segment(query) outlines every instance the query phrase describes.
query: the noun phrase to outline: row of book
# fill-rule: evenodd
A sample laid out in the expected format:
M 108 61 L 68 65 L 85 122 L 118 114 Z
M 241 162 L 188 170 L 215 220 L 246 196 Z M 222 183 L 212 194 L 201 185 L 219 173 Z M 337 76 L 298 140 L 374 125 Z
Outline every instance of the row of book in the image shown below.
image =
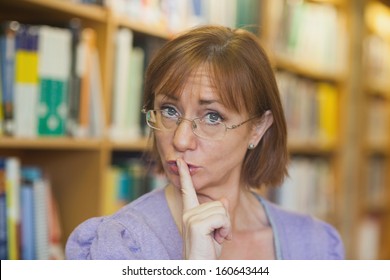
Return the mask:
M 96 32 L 92 29 L 82 27 L 79 20 L 75 19 L 70 21 L 67 28 L 42 25 L 29 25 L 14 21 L 2 22 L 0 31 L 0 106 L 3 110 L 0 114 L 0 133 L 19 137 L 62 136 L 69 135 L 77 137 L 102 136 L 104 124 L 99 60 L 96 45 Z
M 149 169 L 152 168 L 140 158 L 133 158 L 112 165 L 107 171 L 103 205 L 103 214 L 108 215 L 113 213 L 125 205 L 142 195 L 155 189 L 164 187 L 167 183 L 166 177 L 162 174 L 157 174 Z
M 134 45 L 134 35 L 132 31 L 126 28 L 122 28 L 117 31 L 115 41 L 115 50 L 113 91 L 111 116 L 110 135 L 111 139 L 121 141 L 138 138 L 144 134 L 142 126 L 141 116 L 143 84 L 144 70 L 147 63 L 145 56 L 145 51 L 147 48 Z
M 253 25 L 258 25 L 260 10 L 258 0 L 222 0 L 218 1 L 198 0 L 169 0 L 151 1 L 129 0 L 106 0 L 106 5 L 116 12 L 117 14 L 121 14 L 133 20 L 164 29 L 172 33 L 175 33 L 194 26 L 207 23 L 218 24 L 231 27 Z
M 331 166 L 327 159 L 323 158 L 315 158 L 293 157 L 288 168 L 289 176 L 280 187 L 271 191 L 270 198 L 284 208 L 289 210 L 312 215 L 325 220 L 333 220 L 335 211 L 335 190 L 334 177 Z
M 269 32 L 272 49 L 280 56 L 319 72 L 336 74 L 345 72 L 347 64 L 347 43 L 346 18 L 337 7 L 323 2 L 319 3 L 314 3 L 314 1 L 302 1 L 274 0 L 269 2 Z
M 44 260 L 64 258 L 63 250 L 60 243 L 61 231 L 57 207 L 51 188 L 50 181 L 40 168 L 35 166 L 24 166 L 18 158 L 14 157 L 0 157 L 0 259 L 5 260 L 26 259 L 24 260 L 40 259 Z
M 332 144 L 337 139 L 338 131 L 339 93 L 337 89 L 334 85 L 324 82 L 319 82 L 301 77 L 289 72 L 283 71 L 277 71 L 276 77 L 284 109 L 289 135 L 291 142 L 319 144 L 317 143 Z

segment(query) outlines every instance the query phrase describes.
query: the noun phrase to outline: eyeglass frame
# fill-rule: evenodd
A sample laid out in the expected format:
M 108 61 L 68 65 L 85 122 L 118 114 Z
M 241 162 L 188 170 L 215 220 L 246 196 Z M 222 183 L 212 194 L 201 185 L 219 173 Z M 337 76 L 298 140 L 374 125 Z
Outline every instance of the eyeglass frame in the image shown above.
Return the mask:
M 197 117 L 191 120 L 183 117 L 177 117 L 176 124 L 176 129 L 180 125 L 183 120 L 185 120 L 191 122 L 191 129 L 194 134 L 198 137 L 202 139 L 211 140 L 219 140 L 224 138 L 228 130 L 233 130 L 254 119 L 258 117 L 259 116 L 254 116 L 238 124 L 229 126 L 227 125 L 223 122 L 219 121 L 219 123 L 225 126 L 225 130 L 223 136 L 220 138 L 214 139 L 200 136 L 194 131 L 196 127 L 196 125 L 195 120 L 199 120 L 204 118 L 202 117 Z M 156 130 L 163 131 L 174 131 L 175 129 L 175 128 L 171 129 L 165 129 L 167 130 L 157 128 L 150 125 L 147 116 L 150 111 L 160 112 L 163 110 L 156 109 L 152 109 L 146 110 L 148 109 L 144 108 L 140 111 L 145 114 L 146 118 L 146 122 L 149 127 Z

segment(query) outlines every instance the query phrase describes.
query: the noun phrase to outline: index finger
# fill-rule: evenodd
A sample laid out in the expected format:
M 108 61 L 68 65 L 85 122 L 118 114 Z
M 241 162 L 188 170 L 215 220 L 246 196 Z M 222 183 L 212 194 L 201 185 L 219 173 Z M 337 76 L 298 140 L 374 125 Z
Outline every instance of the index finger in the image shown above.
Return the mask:
M 183 209 L 184 211 L 189 210 L 198 206 L 199 206 L 199 203 L 192 180 L 187 164 L 181 159 L 177 159 L 176 162 L 178 167 L 180 179 L 182 197 L 183 201 Z

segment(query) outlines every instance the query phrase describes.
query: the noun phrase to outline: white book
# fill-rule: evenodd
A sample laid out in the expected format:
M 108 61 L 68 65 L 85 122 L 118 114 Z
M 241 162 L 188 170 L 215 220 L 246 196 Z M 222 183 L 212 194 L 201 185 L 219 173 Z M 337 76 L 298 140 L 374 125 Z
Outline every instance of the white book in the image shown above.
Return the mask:
M 43 179 L 39 179 L 33 182 L 34 194 L 34 203 L 35 221 L 36 253 L 36 258 L 39 260 L 48 260 L 50 255 L 49 246 L 49 238 L 48 215 L 48 192 L 47 188 L 48 186 L 47 182 Z
M 144 60 L 145 54 L 143 49 L 139 47 L 131 48 L 130 55 L 129 64 L 128 87 L 128 94 L 126 114 L 126 120 L 125 124 L 126 128 L 126 138 L 132 139 L 136 139 L 141 137 L 141 115 L 140 111 L 141 111 L 142 94 L 143 86 Z
M 102 137 L 105 132 L 104 130 L 105 126 L 105 113 L 103 102 L 101 79 L 100 74 L 101 74 L 100 69 L 100 64 L 98 54 L 96 48 L 93 52 L 92 57 L 91 77 L 89 80 L 91 84 L 90 85 L 90 128 L 89 135 L 92 137 Z
M 124 28 L 117 31 L 116 40 L 114 80 L 114 84 L 111 120 L 110 135 L 111 139 L 116 140 L 124 140 L 126 131 L 126 113 L 128 101 L 130 97 L 128 93 L 129 68 L 130 54 L 130 49 L 132 48 L 133 40 L 133 33 L 128 29 Z
M 38 87 L 38 58 L 37 47 L 39 27 L 37 26 L 26 27 L 18 36 L 23 37 L 19 39 L 25 42 L 17 48 L 16 55 L 15 72 L 16 74 L 14 88 L 14 119 L 15 123 L 14 132 L 14 136 L 19 137 L 24 137 L 33 138 L 37 136 L 37 119 Z

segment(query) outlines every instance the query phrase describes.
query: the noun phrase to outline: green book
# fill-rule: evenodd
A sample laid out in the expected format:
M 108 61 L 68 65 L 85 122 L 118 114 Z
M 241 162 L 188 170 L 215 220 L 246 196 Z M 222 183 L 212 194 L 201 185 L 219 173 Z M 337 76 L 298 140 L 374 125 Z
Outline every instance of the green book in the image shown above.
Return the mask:
M 46 26 L 41 26 L 39 34 L 39 75 L 38 110 L 37 116 L 38 120 L 38 136 L 64 136 L 66 131 L 68 108 L 68 89 L 71 59 L 71 34 L 69 30 L 65 29 Z

